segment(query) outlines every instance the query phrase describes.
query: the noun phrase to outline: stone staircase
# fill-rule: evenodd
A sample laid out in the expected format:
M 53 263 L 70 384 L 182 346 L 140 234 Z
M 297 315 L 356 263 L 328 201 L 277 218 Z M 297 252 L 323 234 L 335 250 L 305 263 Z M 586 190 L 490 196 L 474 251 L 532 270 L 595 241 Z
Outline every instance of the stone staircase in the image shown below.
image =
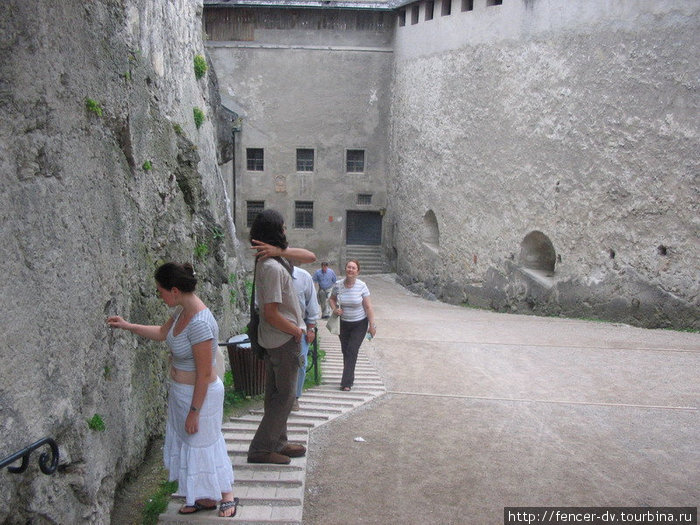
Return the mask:
M 249 525 L 278 524 L 302 524 L 302 519 L 307 457 L 293 458 L 290 465 L 247 464 L 248 446 L 262 417 L 263 410 L 251 410 L 249 414 L 241 417 L 230 418 L 222 427 L 235 473 L 234 496 L 241 498 L 234 523 Z M 324 330 L 325 322 L 320 322 L 320 348 L 327 353 L 321 364 L 322 384 L 304 392 L 299 401 L 300 410 L 291 413 L 288 422 L 288 436 L 290 441 L 304 444 L 308 449 L 309 431 L 385 393 L 386 389 L 379 375 L 369 362 L 362 347 L 359 352 L 353 389 L 349 392 L 339 391 L 340 378 L 342 373 L 342 355 L 338 338 Z M 194 514 L 180 515 L 177 511 L 184 503 L 184 498 L 174 495 L 166 510 L 159 518 L 159 524 L 231 523 L 230 518 L 218 518 L 218 511 L 201 511 Z M 314 450 L 309 450 L 306 455 L 312 455 Z
M 361 270 L 361 274 L 375 274 L 388 272 L 388 265 L 384 256 L 381 245 L 345 245 L 345 261 L 352 259 L 356 259 L 360 262 Z

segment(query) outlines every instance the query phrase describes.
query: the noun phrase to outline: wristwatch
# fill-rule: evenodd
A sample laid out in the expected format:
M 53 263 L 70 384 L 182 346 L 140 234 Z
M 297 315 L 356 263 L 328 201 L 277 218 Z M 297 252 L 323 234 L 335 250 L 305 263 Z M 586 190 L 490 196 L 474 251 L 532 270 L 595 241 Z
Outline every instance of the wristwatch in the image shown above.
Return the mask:
M 199 411 L 197 410 L 199 409 L 194 406 L 194 405 L 191 405 L 190 410 L 190 411 L 195 412 Z

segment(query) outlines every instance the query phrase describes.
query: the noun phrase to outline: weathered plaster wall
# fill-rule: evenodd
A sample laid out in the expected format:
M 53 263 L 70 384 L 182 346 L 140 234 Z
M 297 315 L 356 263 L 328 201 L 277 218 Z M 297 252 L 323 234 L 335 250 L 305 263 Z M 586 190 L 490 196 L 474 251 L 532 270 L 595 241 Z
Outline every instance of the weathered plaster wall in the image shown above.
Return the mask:
M 700 6 L 695 2 L 630 2 L 534 0 L 489 7 L 477 0 L 474 11 L 440 19 L 453 44 L 449 49 L 430 48 L 426 33 L 440 26 L 427 21 L 397 29 L 388 198 L 397 268 L 407 283 L 419 280 L 422 288 L 446 300 L 483 305 L 499 309 L 600 317 L 650 326 L 699 327 L 699 199 L 698 80 L 700 76 Z M 534 229 L 550 237 L 558 258 L 553 277 L 519 271 L 520 242 Z M 482 30 L 457 32 L 458 23 L 476 26 L 480 21 L 494 30 L 490 39 Z M 436 214 L 439 248 L 433 249 L 435 233 L 423 220 L 430 209 Z M 438 30 L 431 41 L 441 39 Z
M 167 319 L 168 311 L 157 296 L 152 276 L 157 264 L 165 260 L 194 261 L 200 282 L 199 291 L 219 320 L 223 339 L 240 323 L 231 290 L 243 297 L 241 279 L 228 286 L 229 273 L 239 276 L 221 176 L 218 172 L 208 77 L 196 81 L 193 71 L 193 55 L 204 52 L 201 28 L 201 0 L 13 1 L 0 5 L 0 215 L 0 258 L 3 277 L 0 288 L 0 431 L 3 458 L 48 435 L 58 442 L 61 458 L 58 473 L 48 477 L 38 471 L 39 451 L 32 453 L 29 469 L 22 475 L 1 471 L 0 521 L 4 523 L 108 523 L 115 485 L 142 460 L 148 441 L 162 431 L 164 423 L 166 351 L 162 344 L 150 344 L 126 332 L 111 332 L 105 325 L 105 316 L 118 313 L 135 322 L 158 325 Z M 104 432 L 89 431 L 86 420 L 100 413 L 107 428 Z M 198 131 L 193 121 L 193 107 L 201 107 L 209 117 Z M 101 117 L 86 109 L 87 97 L 100 103 Z M 208 254 L 196 259 L 195 246 L 207 244 Z
M 261 30 L 256 29 L 253 42 L 218 41 L 206 44 L 219 77 L 222 96 L 236 103 L 234 108 L 242 117 L 241 132 L 236 134 L 235 175 L 237 201 L 236 219 L 241 240 L 247 240 L 246 200 L 265 201 L 265 206 L 278 209 L 286 219 L 290 243 L 303 246 L 338 265 L 344 240 L 346 211 L 361 209 L 375 211 L 386 206 L 385 176 L 388 164 L 388 124 L 393 53 L 387 43 L 391 35 L 389 28 L 380 32 L 347 30 L 321 31 L 305 45 L 299 45 L 308 35 L 305 29 Z M 293 228 L 295 200 L 314 201 L 314 229 L 297 229 Z M 362 175 L 345 173 L 345 151 L 349 148 L 365 149 L 366 170 Z M 314 172 L 296 172 L 296 148 L 315 149 Z M 263 172 L 246 171 L 246 148 L 264 148 L 265 168 Z M 372 205 L 363 207 L 357 205 L 357 193 L 373 194 Z M 312 11 L 302 10 L 296 26 L 304 28 L 304 16 L 316 17 Z M 290 11 L 282 9 L 275 15 L 284 22 Z

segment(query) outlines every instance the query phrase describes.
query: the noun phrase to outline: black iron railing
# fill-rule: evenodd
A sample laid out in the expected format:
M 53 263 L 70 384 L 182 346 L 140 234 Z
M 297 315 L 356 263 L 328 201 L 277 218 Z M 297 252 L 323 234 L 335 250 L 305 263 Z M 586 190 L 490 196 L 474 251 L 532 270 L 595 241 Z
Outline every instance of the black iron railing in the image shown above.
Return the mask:
M 53 474 L 57 470 L 59 459 L 59 451 L 58 446 L 53 439 L 47 437 L 35 442 L 22 450 L 5 458 L 0 461 L 0 470 L 7 466 L 8 470 L 13 473 L 22 473 L 27 469 L 31 452 L 44 445 L 50 446 L 50 454 L 44 451 L 39 458 L 39 465 L 42 472 L 47 475 Z M 20 459 L 23 460 L 19 466 L 8 466 Z

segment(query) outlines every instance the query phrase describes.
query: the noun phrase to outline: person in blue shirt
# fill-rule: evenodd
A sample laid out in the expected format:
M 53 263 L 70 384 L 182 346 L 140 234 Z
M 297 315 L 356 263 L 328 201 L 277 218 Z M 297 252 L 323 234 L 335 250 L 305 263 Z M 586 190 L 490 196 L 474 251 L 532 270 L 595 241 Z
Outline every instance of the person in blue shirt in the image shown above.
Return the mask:
M 314 273 L 313 281 L 318 284 L 317 300 L 322 309 L 322 318 L 326 319 L 330 317 L 331 309 L 328 300 L 330 296 L 337 278 L 335 273 L 329 267 L 328 262 L 322 262 L 321 268 Z
M 301 396 L 306 374 L 307 358 L 310 344 L 313 344 L 315 337 L 315 328 L 320 316 L 320 308 L 317 299 L 312 277 L 306 270 L 295 266 L 292 275 L 294 288 L 297 294 L 303 318 L 306 325 L 306 332 L 301 341 L 301 351 L 304 362 L 303 366 L 299 369 L 297 386 L 296 397 L 292 410 L 295 411 L 299 410 L 298 398 Z

